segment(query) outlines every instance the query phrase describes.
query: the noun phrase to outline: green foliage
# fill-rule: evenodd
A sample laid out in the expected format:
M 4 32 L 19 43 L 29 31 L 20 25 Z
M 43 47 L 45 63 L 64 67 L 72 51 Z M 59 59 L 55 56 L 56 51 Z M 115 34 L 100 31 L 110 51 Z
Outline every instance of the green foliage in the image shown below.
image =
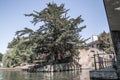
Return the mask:
M 20 64 L 25 62 L 28 63 L 33 61 L 34 60 L 33 55 L 35 55 L 31 49 L 30 45 L 28 48 L 26 47 L 28 44 L 28 43 L 24 37 L 19 38 L 19 37 L 16 38 L 15 38 L 11 41 L 12 42 L 8 44 L 9 50 L 5 53 L 7 54 L 4 54 L 3 58 L 2 62 L 3 60 L 3 65 L 6 67 L 14 67 L 20 65 Z
M 0 55 L 0 61 L 2 61 L 3 54 L 1 52 Z
M 17 53 L 19 52 L 16 52 L 15 54 L 15 50 L 14 50 L 10 49 L 12 50 L 7 51 L 5 55 L 4 53 L 3 59 L 2 62 L 3 60 L 3 65 L 6 67 L 13 67 L 19 63 L 20 62 L 21 62 L 19 57 Z
M 10 52 L 9 50 L 4 57 L 4 61 L 5 65 L 9 67 L 11 65 L 19 64 L 23 62 L 32 62 L 37 59 L 44 59 L 48 61 L 49 62 L 55 62 L 62 61 L 69 57 L 72 59 L 72 57 L 78 54 L 78 48 L 83 47 L 84 43 L 87 39 L 83 39 L 80 33 L 86 26 L 79 27 L 78 25 L 83 22 L 83 20 L 80 15 L 76 18 L 70 18 L 70 16 L 67 16 L 69 9 L 65 9 L 64 6 L 64 4 L 58 5 L 54 3 L 48 3 L 46 8 L 39 12 L 37 11 L 32 12 L 34 13 L 29 14 L 25 14 L 25 16 L 33 17 L 32 24 L 37 25 L 41 24 L 40 25 L 38 29 L 34 31 L 34 30 L 27 28 L 23 28 L 25 29 L 16 32 L 16 37 L 8 44 L 8 48 L 10 48 Z M 10 59 L 12 61 L 10 62 L 6 62 Z M 9 58 L 10 57 L 14 57 L 14 61 L 13 58 Z M 41 56 L 45 55 L 44 56 L 44 57 Z M 12 53 L 11 51 L 12 48 Z M 10 56 L 13 55 L 15 56 Z M 7 60 L 8 57 L 9 59 Z
M 106 33 L 105 31 L 99 35 L 98 44 L 100 49 L 106 52 L 110 52 L 110 51 L 114 52 L 114 50 L 111 37 L 110 33 Z

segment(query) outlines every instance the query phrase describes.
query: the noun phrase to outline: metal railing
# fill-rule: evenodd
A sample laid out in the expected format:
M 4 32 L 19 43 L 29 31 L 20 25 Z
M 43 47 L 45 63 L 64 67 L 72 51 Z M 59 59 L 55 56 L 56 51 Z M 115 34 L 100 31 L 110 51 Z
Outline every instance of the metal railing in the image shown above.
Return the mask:
M 102 53 L 104 54 L 94 54 L 93 56 L 94 60 L 94 64 L 95 70 L 100 69 L 111 66 L 113 66 L 113 65 L 115 62 L 115 58 L 113 54 L 109 55 L 109 54 Z M 106 55 L 107 55 L 107 57 L 102 57 Z M 110 58 L 110 56 L 111 56 L 111 57 Z

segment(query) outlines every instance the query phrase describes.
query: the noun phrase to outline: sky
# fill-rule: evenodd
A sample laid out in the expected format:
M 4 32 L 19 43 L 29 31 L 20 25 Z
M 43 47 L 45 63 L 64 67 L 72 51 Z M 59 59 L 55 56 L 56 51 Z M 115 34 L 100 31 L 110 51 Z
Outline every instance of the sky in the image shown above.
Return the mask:
M 33 12 L 33 10 L 37 11 L 41 11 L 42 10 L 47 6 L 46 4 L 50 2 L 53 2 L 58 4 L 59 5 L 63 3 L 64 4 L 66 9 L 71 9 L 68 11 L 68 15 L 72 18 L 75 18 L 81 15 L 82 15 L 81 18 L 85 21 L 79 26 L 86 25 L 86 28 L 80 33 L 83 37 L 84 38 L 88 38 L 92 36 L 93 35 L 98 35 L 102 32 L 104 31 L 109 32 L 109 29 L 106 15 L 104 7 L 103 0 L 0 0 L 0 51 L 1 53 L 5 53 L 6 52 L 8 43 L 15 37 L 15 32 L 19 30 L 24 29 L 26 27 L 34 29 L 37 29 L 37 26 L 35 26 L 29 22 L 33 19 L 30 17 L 25 17 L 24 14 L 28 14 Z M 88 40 L 91 41 L 91 40 L 92 39 Z

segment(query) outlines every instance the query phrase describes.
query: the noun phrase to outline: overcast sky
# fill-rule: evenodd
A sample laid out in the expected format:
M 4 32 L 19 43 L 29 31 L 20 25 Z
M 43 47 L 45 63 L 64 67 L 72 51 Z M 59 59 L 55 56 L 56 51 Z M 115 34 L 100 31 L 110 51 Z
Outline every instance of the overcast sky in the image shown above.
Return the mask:
M 25 17 L 24 14 L 28 13 L 32 13 L 34 11 L 32 10 L 40 11 L 46 7 L 46 3 L 50 2 L 54 2 L 58 4 L 64 3 L 66 9 L 70 9 L 70 12 L 69 10 L 68 15 L 74 18 L 75 18 L 80 15 L 82 15 L 82 19 L 84 19 L 84 22 L 81 24 L 87 26 L 87 28 L 83 30 L 81 34 L 85 38 L 91 37 L 93 35 L 97 35 L 104 31 L 109 32 L 109 29 L 108 24 L 104 7 L 103 2 L 103 0 L 0 0 L 0 52 L 5 53 L 5 52 L 7 49 L 8 42 L 10 42 L 13 38 L 15 36 L 15 32 L 24 28 L 24 27 L 28 27 L 34 29 L 38 27 L 36 26 L 32 26 L 34 25 L 29 22 L 33 19 L 29 17 Z

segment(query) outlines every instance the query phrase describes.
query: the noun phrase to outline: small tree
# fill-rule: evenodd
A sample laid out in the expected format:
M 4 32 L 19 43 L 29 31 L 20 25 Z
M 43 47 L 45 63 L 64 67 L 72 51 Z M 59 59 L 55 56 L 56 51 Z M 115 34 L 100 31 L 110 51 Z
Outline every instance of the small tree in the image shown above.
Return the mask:
M 99 49 L 100 49 L 106 52 L 111 52 L 109 51 L 114 52 L 114 50 L 111 37 L 110 33 L 106 33 L 105 31 L 103 32 L 99 35 L 98 41 Z

